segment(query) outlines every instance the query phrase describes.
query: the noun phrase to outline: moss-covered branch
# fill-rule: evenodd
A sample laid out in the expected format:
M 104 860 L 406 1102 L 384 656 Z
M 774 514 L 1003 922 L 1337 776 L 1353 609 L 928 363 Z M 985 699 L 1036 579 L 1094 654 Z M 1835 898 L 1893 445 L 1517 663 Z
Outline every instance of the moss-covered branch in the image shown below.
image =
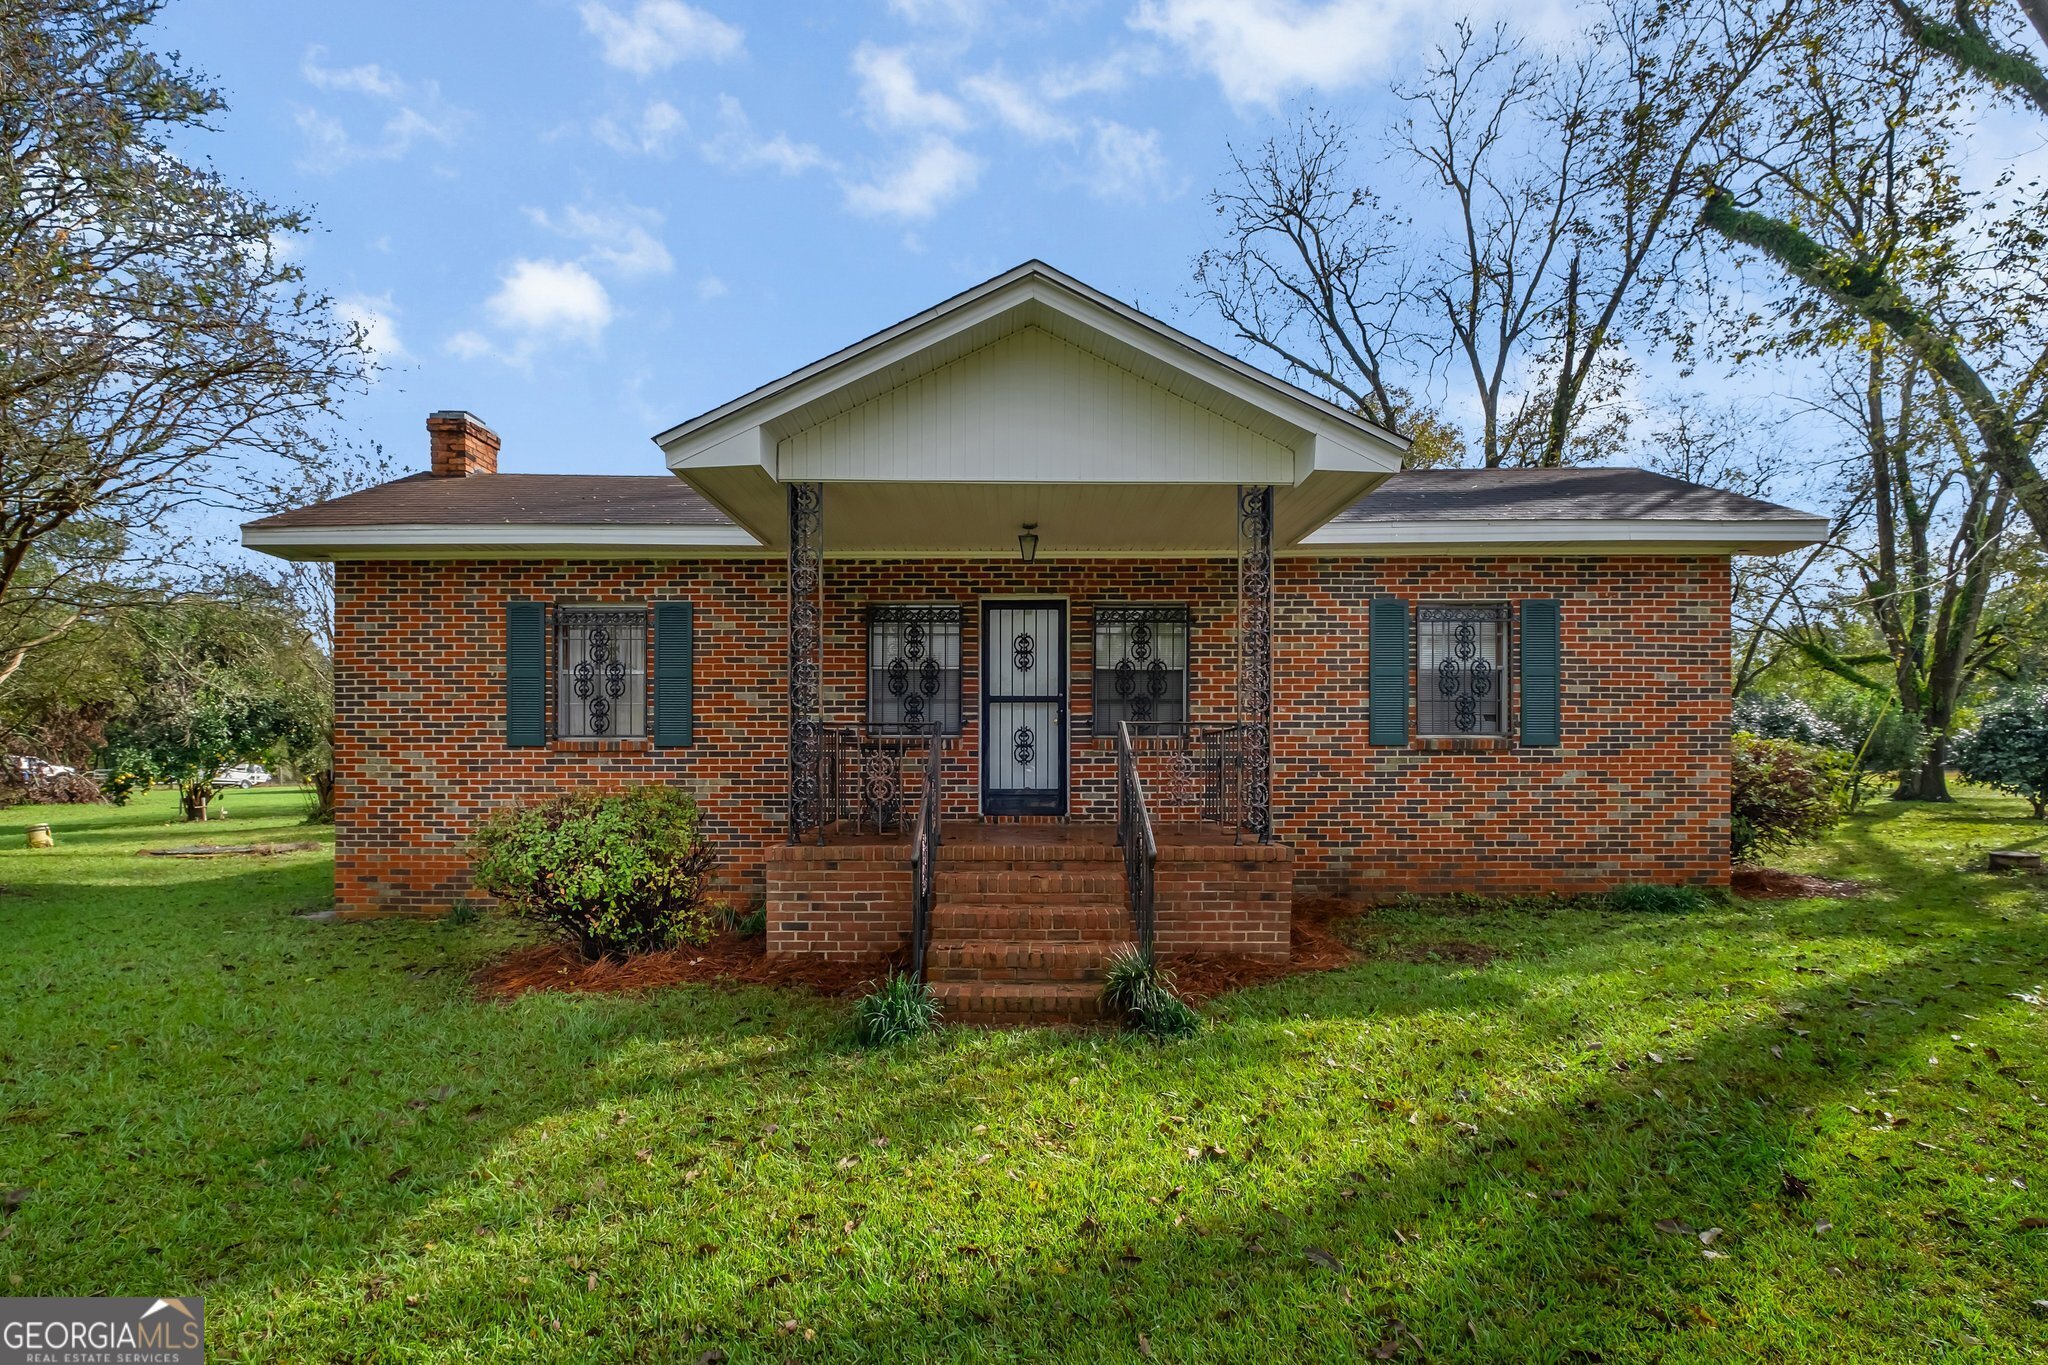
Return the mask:
M 1701 215 L 1701 225 L 1728 239 L 1764 254 L 1800 282 L 1851 315 L 1885 327 L 1954 392 L 1981 439 L 1987 463 L 2002 477 L 2043 544 L 2048 544 L 2048 485 L 2031 456 L 2033 432 L 2024 432 L 2009 409 L 1962 353 L 1956 338 L 1881 270 L 1823 246 L 1793 223 L 1739 207 L 1726 189 L 1710 186 Z
M 2021 94 L 2048 116 L 2048 74 L 2030 54 L 1999 45 L 1978 25 L 1965 4 L 1957 4 L 1954 24 L 1928 17 L 1903 0 L 1891 1 L 1908 36 L 1920 47 L 1950 59 L 1954 64 L 2002 89 Z

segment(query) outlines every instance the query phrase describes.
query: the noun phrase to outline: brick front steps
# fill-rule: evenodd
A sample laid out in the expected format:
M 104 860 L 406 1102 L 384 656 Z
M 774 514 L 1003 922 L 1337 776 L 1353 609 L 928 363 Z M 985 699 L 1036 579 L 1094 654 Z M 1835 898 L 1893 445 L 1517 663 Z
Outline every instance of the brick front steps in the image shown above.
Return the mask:
M 1100 984 L 1110 955 L 1134 939 L 1120 848 L 1096 843 L 1006 843 L 993 834 L 985 840 L 950 842 L 941 847 L 926 975 L 951 1022 L 976 1024 L 1063 1022 L 1100 1018 Z
M 1079 824 L 1015 825 L 947 824 L 936 871 L 926 973 L 951 1022 L 997 1025 L 1098 1019 L 1100 984 L 1110 955 L 1134 939 L 1121 852 L 1108 826 Z M 912 903 L 909 853 L 904 841 L 874 839 L 778 847 L 768 854 L 768 953 L 867 962 L 903 955 L 910 945 Z M 1284 845 L 1241 845 L 1211 828 L 1162 829 L 1157 876 L 1157 947 L 1162 953 L 1286 962 L 1292 901 L 1292 854 Z

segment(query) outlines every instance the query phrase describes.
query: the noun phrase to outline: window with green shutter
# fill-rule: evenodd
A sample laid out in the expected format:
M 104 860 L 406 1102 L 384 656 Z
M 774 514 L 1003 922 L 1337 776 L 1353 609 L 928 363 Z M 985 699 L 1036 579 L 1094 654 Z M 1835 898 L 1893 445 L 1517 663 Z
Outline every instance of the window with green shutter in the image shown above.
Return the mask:
M 694 741 L 693 699 L 693 604 L 688 601 L 661 601 L 654 604 L 654 742 L 657 748 L 689 747 Z

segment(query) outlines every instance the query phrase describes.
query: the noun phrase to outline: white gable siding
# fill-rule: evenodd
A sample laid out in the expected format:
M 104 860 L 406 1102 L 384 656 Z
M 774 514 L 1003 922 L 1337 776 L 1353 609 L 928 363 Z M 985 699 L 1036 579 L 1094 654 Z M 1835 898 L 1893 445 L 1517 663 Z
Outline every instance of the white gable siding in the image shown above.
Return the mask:
M 1046 483 L 1292 483 L 1294 451 L 1036 327 L 1029 327 L 803 430 L 783 436 L 776 447 L 779 480 Z

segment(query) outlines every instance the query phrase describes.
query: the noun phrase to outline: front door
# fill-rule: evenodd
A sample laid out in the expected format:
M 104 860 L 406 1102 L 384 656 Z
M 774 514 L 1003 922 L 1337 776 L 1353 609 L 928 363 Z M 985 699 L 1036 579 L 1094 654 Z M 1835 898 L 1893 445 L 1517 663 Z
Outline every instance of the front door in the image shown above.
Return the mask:
M 1066 603 L 1060 601 L 984 602 L 982 620 L 982 809 L 987 815 L 1064 815 L 1067 795 L 1067 728 Z

